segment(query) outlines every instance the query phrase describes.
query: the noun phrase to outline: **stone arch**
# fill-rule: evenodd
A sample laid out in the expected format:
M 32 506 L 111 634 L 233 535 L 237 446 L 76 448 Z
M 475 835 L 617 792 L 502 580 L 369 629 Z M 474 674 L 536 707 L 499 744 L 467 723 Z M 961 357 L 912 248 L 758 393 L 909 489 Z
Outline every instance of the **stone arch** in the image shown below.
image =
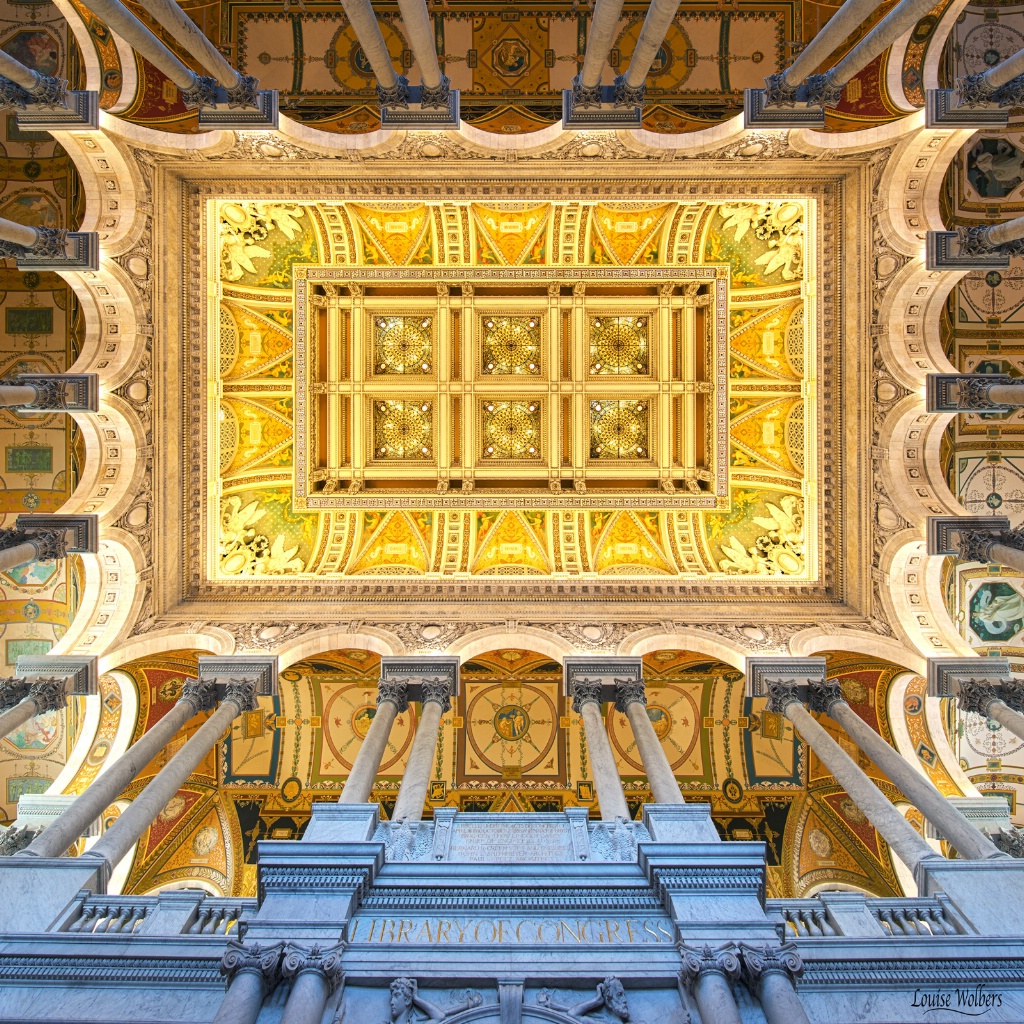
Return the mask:
M 754 653 L 753 649 L 744 647 L 736 642 L 698 629 L 683 627 L 669 633 L 655 627 L 632 634 L 622 642 L 616 652 L 620 655 L 640 656 L 659 650 L 684 650 L 709 656 L 744 672 L 746 657 Z
M 283 670 L 303 660 L 334 650 L 346 649 L 367 650 L 382 656 L 406 654 L 404 647 L 396 637 L 383 631 L 365 627 L 359 630 L 327 629 L 309 634 L 291 643 L 285 643 L 276 651 L 279 661 L 279 669 Z
M 562 664 L 565 656 L 586 652 L 577 650 L 565 639 L 549 631 L 529 626 L 517 626 L 511 629 L 504 626 L 494 626 L 468 633 L 449 646 L 448 653 L 458 656 L 462 664 L 476 656 L 498 649 L 519 648 L 533 651 L 546 656 Z
M 790 650 L 793 655 L 800 657 L 814 656 L 825 651 L 840 651 L 882 659 L 917 672 L 926 672 L 926 660 L 920 653 L 909 648 L 896 639 L 853 629 L 843 629 L 832 631 L 817 627 L 800 632 L 790 641 Z

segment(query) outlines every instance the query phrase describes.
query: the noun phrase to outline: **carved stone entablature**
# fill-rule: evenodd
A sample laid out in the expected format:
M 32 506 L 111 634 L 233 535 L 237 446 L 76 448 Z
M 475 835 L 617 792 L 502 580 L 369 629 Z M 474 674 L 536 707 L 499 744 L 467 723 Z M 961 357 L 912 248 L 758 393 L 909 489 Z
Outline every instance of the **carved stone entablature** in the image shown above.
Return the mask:
M 443 713 L 450 709 L 450 699 L 458 694 L 460 682 L 459 673 L 459 657 L 423 655 L 419 656 L 385 656 L 381 658 L 380 686 L 384 687 L 394 683 L 404 686 L 406 700 L 421 701 L 433 701 L 441 704 Z
M 582 655 L 565 657 L 564 661 L 563 682 L 565 696 L 573 699 L 574 707 L 585 700 L 593 699 L 594 686 L 601 702 L 618 701 L 620 692 L 632 694 L 637 686 L 643 693 L 643 663 L 641 658 L 629 657 L 609 657 Z
M 216 684 L 219 699 L 223 700 L 231 686 L 242 681 L 250 683 L 253 691 L 252 698 L 276 695 L 278 684 L 278 661 L 277 656 L 245 655 L 227 657 L 203 656 L 199 657 L 198 676 L 199 681 Z M 240 697 L 242 692 L 236 691 Z
M 777 682 L 796 687 L 802 695 L 800 699 L 806 699 L 807 688 L 811 683 L 824 684 L 826 679 L 826 660 L 822 657 L 795 658 L 789 657 L 764 657 L 759 656 L 746 658 L 746 671 L 747 695 L 753 697 L 768 696 L 770 683 Z

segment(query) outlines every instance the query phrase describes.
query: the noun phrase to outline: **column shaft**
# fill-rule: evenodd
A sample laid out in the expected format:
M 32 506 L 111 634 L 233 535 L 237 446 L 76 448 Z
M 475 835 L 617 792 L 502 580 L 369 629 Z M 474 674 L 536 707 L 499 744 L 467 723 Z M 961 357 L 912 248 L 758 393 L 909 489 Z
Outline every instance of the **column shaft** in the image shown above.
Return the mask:
M 653 727 L 644 704 L 638 701 L 632 701 L 626 704 L 625 713 L 630 722 L 634 737 L 655 802 L 667 804 L 680 804 L 684 802 L 682 795 L 660 741 Z
M 862 40 L 827 73 L 828 79 L 833 86 L 840 87 L 846 84 L 902 35 L 913 27 L 935 5 L 929 0 L 901 0 Z
M 0 715 L 0 738 L 7 736 L 39 713 L 37 703 L 31 696 L 27 696 L 12 708 Z
M 389 739 L 391 729 L 399 711 L 398 706 L 390 700 L 383 700 L 378 703 L 376 713 L 358 752 L 351 771 L 338 802 L 343 804 L 364 803 L 368 801 Z
M 11 547 L 0 550 L 0 571 L 5 571 L 33 562 L 37 560 L 38 548 L 32 541 L 24 541 Z
M 198 76 L 193 72 L 133 14 L 117 0 L 88 0 L 88 8 L 113 31 L 120 36 L 182 90 L 193 89 Z
M 632 89 L 644 84 L 654 59 L 666 36 L 678 9 L 680 0 L 652 0 L 643 24 L 625 75 L 625 84 Z
M 736 1001 L 728 981 L 720 974 L 712 972 L 705 972 L 695 981 L 693 993 L 702 1022 L 711 1022 L 711 1024 L 742 1024 Z
M 0 218 L 0 239 L 22 246 L 28 249 L 32 248 L 38 240 L 39 235 L 36 229 L 4 218 Z
M 27 406 L 35 402 L 38 396 L 38 391 L 32 385 L 0 385 L 0 407 L 9 408 Z
M 217 1011 L 213 1024 L 255 1024 L 260 1013 L 265 995 L 265 983 L 262 975 L 254 971 L 240 971 L 232 981 Z
M 992 703 L 988 709 L 988 716 L 998 722 L 1009 731 L 1018 737 L 1024 740 L 1024 715 L 1012 709 L 1001 700 Z
M 407 34 L 410 47 L 421 70 L 422 84 L 429 88 L 434 89 L 441 85 L 441 75 L 434 37 L 433 25 L 424 0 L 397 0 Z
M 12 81 L 26 91 L 30 93 L 38 87 L 40 77 L 38 73 L 28 68 L 5 52 L 0 51 L 0 75 Z
M 997 384 L 989 387 L 988 398 L 994 404 L 1015 407 L 1024 406 L 1024 384 Z
M 580 73 L 580 82 L 583 87 L 591 89 L 600 85 L 605 65 L 607 62 L 620 18 L 624 0 L 597 0 L 587 39 L 583 67 Z
M 838 744 L 797 700 L 785 705 L 784 712 L 801 736 L 825 765 L 890 846 L 897 857 L 913 872 L 924 859 L 937 856 L 930 846 Z
M 220 706 L 163 768 L 90 850 L 84 855 L 104 858 L 111 868 L 115 867 L 138 840 L 218 741 L 240 711 L 239 705 L 229 698 L 223 701 Z
M 398 83 L 398 78 L 384 40 L 375 14 L 369 0 L 342 0 L 343 9 L 372 68 L 380 86 L 384 89 L 394 88 Z
M 766 972 L 761 979 L 759 998 L 767 1024 L 809 1024 L 808 1018 L 800 1000 L 789 978 L 777 972 Z
M 988 226 L 985 233 L 987 241 L 992 245 L 1001 245 L 1013 241 L 1024 238 L 1024 215 L 1001 223 Z
M 437 701 L 427 700 L 421 706 L 421 714 L 393 814 L 393 820 L 421 821 L 428 788 L 430 772 L 433 762 L 442 712 L 442 707 Z
M 123 791 L 189 719 L 197 713 L 197 707 L 193 702 L 183 698 L 146 733 L 106 770 L 101 773 L 84 792 L 19 855 L 50 857 L 60 857 Z
M 598 702 L 587 700 L 580 705 L 579 712 L 582 718 L 592 773 L 601 813 L 602 820 L 611 821 L 621 818 L 629 820 L 630 816 L 623 792 L 622 785 Z
M 828 707 L 828 714 L 839 723 L 859 747 L 874 761 L 921 812 L 967 860 L 1001 856 L 1001 852 L 952 804 L 946 799 L 924 775 L 917 771 L 895 750 L 852 710 L 847 701 L 835 701 Z
M 1024 49 L 1021 49 L 999 64 L 993 67 L 980 76 L 990 90 L 994 91 L 1013 79 L 1024 73 Z
M 880 0 L 846 0 L 796 57 L 783 73 L 786 84 L 795 87 L 801 83 L 850 36 L 853 31 L 877 9 Z
M 174 0 L 147 0 L 146 10 L 154 18 L 226 89 L 234 89 L 240 84 L 241 76 L 227 61 L 220 52 Z
M 990 561 L 999 564 L 1024 572 L 1024 551 L 1017 548 L 997 541 L 990 546 L 988 556 Z
M 296 976 L 281 1018 L 281 1024 L 320 1024 L 330 991 L 326 979 L 316 971 L 303 971 Z

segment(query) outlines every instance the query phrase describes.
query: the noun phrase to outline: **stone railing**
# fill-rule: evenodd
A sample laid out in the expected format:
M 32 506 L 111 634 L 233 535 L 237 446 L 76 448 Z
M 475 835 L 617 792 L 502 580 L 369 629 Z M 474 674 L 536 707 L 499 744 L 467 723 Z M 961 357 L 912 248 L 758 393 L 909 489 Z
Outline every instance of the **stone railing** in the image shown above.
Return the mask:
M 856 893 L 823 893 L 808 899 L 766 900 L 766 912 L 770 918 L 774 918 L 780 939 L 832 937 L 934 937 L 976 934 L 975 930 L 941 894 L 935 898 L 884 899 L 867 897 Z
M 244 934 L 247 917 L 255 915 L 257 907 L 256 899 L 233 899 L 212 897 L 194 890 L 180 890 L 149 896 L 105 896 L 82 892 L 61 917 L 51 926 L 50 931 L 80 934 L 161 935 L 229 936 L 239 938 Z

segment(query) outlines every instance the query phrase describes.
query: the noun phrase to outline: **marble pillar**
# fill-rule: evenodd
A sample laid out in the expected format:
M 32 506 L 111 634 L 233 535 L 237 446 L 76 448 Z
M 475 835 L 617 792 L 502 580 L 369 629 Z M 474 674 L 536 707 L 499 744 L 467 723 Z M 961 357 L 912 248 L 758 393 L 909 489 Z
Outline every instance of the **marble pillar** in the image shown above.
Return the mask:
M 62 855 L 124 790 L 178 732 L 183 725 L 199 712 L 211 710 L 216 704 L 215 685 L 209 682 L 189 681 L 175 705 L 147 732 L 108 768 L 100 773 L 82 794 L 18 856 L 58 857 Z
M 280 979 L 280 970 L 284 947 L 282 943 L 263 948 L 258 944 L 247 944 L 231 938 L 221 959 L 220 970 L 227 980 L 227 989 L 212 1024 L 255 1024 L 261 1010 L 264 999 L 273 991 Z
M 14 258 L 30 255 L 36 257 L 50 259 L 58 259 L 66 257 L 68 253 L 68 231 L 64 229 L 25 226 L 0 217 L 0 257 Z
M 5 52 L 0 50 L 0 106 L 24 108 L 30 104 L 53 108 L 67 107 L 67 82 L 55 77 L 45 76 L 34 70 L 27 67 Z
M 779 947 L 772 947 L 766 944 L 760 948 L 741 945 L 739 951 L 743 966 L 744 980 L 752 993 L 760 1002 L 767 1024 L 809 1024 L 807 1015 L 794 987 L 793 979 L 803 971 L 803 964 L 794 944 L 789 943 Z
M 647 698 L 643 679 L 633 680 L 616 680 L 616 692 L 615 709 L 628 717 L 641 759 L 655 802 L 659 804 L 682 804 L 684 800 L 664 750 L 647 713 Z
M 775 680 L 769 680 L 767 686 L 769 698 L 768 711 L 783 715 L 791 721 L 797 732 L 836 779 L 901 861 L 914 873 L 923 862 L 930 859 L 941 859 L 903 815 L 805 708 L 794 686 Z
M 624 0 L 597 0 L 590 23 L 582 69 L 573 79 L 573 104 L 582 107 L 601 104 L 601 80 L 616 34 Z
M 320 1024 L 328 999 L 334 990 L 342 983 L 343 975 L 341 964 L 342 946 L 322 951 L 317 945 L 309 949 L 291 947 L 285 955 L 282 966 L 282 974 L 285 979 L 290 979 L 292 986 L 279 1024 Z
M 7 736 L 32 718 L 44 713 L 63 709 L 66 705 L 67 699 L 68 681 L 65 677 L 53 676 L 40 676 L 29 681 L 16 679 L 4 680 L 7 685 L 4 690 L 11 695 L 18 690 L 20 684 L 25 687 L 23 695 L 18 701 L 0 715 L 0 738 Z
M 621 780 L 608 737 L 601 711 L 601 682 L 577 677 L 573 682 L 572 709 L 582 717 L 591 770 L 602 819 L 606 821 L 629 820 L 630 816 L 625 799 Z
M 813 711 L 830 716 L 837 722 L 864 753 L 868 755 L 944 838 L 966 859 L 983 859 L 1004 856 L 983 833 L 968 821 L 961 811 L 946 799 L 926 776 L 911 765 L 887 742 L 856 714 L 844 698 L 838 681 L 830 680 L 822 684 L 810 684 L 810 706 Z
M 408 106 L 408 80 L 396 73 L 375 13 L 369 0 L 342 0 L 342 6 L 377 80 L 377 92 L 380 103 L 395 106 Z
M 91 849 L 83 855 L 105 860 L 111 869 L 116 866 L 143 834 L 220 739 L 238 714 L 258 708 L 256 680 L 241 678 L 228 681 L 220 706 L 149 783 Z
M 630 106 L 643 104 L 646 79 L 655 58 L 676 15 L 680 0 L 651 0 L 650 5 L 626 72 L 615 79 L 615 99 L 617 103 Z
M 421 71 L 422 81 L 421 103 L 425 106 L 446 106 L 448 101 L 449 80 L 440 70 L 433 26 L 425 0 L 397 0 L 410 48 Z
M 408 680 L 387 680 L 381 679 L 376 700 L 377 710 L 356 757 L 338 802 L 343 804 L 366 803 L 369 799 L 393 725 L 398 715 L 408 710 Z
M 682 960 L 681 982 L 696 1002 L 701 1021 L 705 1024 L 743 1024 L 731 984 L 740 977 L 740 961 L 734 946 L 729 944 L 713 949 L 706 944 L 699 950 L 682 945 L 680 949 Z
M 960 679 L 958 697 L 960 710 L 980 714 L 995 721 L 1019 738 L 1024 739 L 1024 695 L 1019 686 L 1008 686 L 983 677 L 973 679 Z
M 393 821 L 419 822 L 422 818 L 439 732 L 441 716 L 450 709 L 450 683 L 447 677 L 439 676 L 421 681 L 421 714 L 392 817 Z

